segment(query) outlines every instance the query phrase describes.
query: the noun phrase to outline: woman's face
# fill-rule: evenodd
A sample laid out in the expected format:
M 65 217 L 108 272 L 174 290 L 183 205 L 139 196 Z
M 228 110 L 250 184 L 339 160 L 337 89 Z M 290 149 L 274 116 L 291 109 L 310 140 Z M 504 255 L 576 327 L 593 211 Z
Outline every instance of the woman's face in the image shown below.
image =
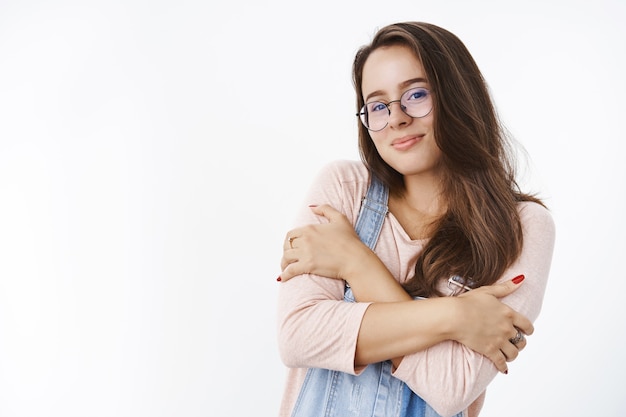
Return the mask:
M 425 88 L 431 91 L 421 63 L 409 48 L 404 46 L 389 46 L 379 48 L 371 52 L 363 67 L 362 92 L 365 104 L 374 101 L 386 103 L 398 100 L 389 106 L 390 113 L 387 125 L 379 131 L 369 131 L 375 146 L 382 159 L 394 169 L 406 177 L 414 176 L 438 175 L 441 152 L 435 141 L 433 129 L 434 114 L 432 110 L 426 116 L 413 118 L 404 112 L 399 101 L 405 92 L 417 87 Z M 411 97 L 419 97 L 419 89 L 418 94 Z M 432 96 L 428 98 L 432 104 Z

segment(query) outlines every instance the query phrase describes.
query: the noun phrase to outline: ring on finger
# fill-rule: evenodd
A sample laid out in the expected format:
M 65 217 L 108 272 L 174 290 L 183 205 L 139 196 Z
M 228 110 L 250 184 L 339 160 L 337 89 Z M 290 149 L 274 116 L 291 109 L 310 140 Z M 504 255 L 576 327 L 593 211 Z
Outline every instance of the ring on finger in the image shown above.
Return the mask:
M 510 343 L 514 344 L 512 345 L 516 345 L 519 343 L 523 340 L 524 340 L 524 336 L 520 330 L 518 329 L 516 334 L 514 338 L 509 339 Z
M 296 237 L 289 237 L 288 241 L 289 243 L 290 248 L 293 249 L 294 249 L 292 243 L 294 239 L 295 241 Z

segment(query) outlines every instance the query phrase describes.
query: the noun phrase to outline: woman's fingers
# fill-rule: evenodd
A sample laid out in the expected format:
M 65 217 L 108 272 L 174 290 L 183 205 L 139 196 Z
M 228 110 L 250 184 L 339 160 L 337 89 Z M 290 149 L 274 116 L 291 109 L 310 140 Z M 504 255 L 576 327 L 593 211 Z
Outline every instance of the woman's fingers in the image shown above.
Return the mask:
M 296 228 L 298 229 L 293 229 L 288 232 L 285 236 L 285 238 L 283 242 L 283 250 L 284 252 L 295 248 L 296 240 L 298 237 L 302 235 L 302 231 L 301 228 Z
M 532 323 L 527 318 L 504 303 L 500 300 L 518 289 L 525 278 L 521 275 L 510 280 L 497 284 L 482 287 L 466 292 L 458 297 L 465 306 L 463 314 L 462 327 L 470 331 L 460 335 L 458 341 L 489 358 L 500 372 L 506 373 L 508 369 L 507 363 L 515 360 L 526 345 L 525 335 L 530 335 L 534 330 Z
M 523 338 L 515 344 L 513 343 L 515 336 L 507 340 L 504 340 L 491 350 L 484 353 L 494 364 L 499 371 L 503 373 L 508 373 L 508 367 L 507 362 L 513 362 L 518 356 L 520 351 L 526 347 L 527 342 L 525 338 Z
M 531 321 L 523 315 L 515 312 L 513 316 L 513 325 L 518 329 L 525 335 L 532 335 L 534 331 L 534 327 Z
M 311 224 L 300 228 L 296 228 L 291 230 L 286 234 L 283 245 L 283 252 L 297 248 L 297 244 L 296 240 L 300 237 L 312 236 L 310 235 L 316 232 L 316 226 L 320 225 Z M 313 212 L 318 215 L 326 218 L 331 223 L 343 223 L 349 227 L 352 232 L 352 226 L 344 215 L 329 205 L 325 204 L 326 205 L 314 206 L 310 206 Z
M 501 348 L 501 350 L 507 362 L 511 362 L 515 360 L 519 354 L 519 350 L 517 346 L 508 341 L 506 342 L 505 342 Z
M 322 216 L 329 220 L 330 223 L 339 222 L 343 222 L 353 227 L 348 221 L 344 214 L 327 204 L 324 204 L 319 206 L 315 205 L 310 206 L 312 212 L 317 215 Z
M 522 335 L 531 335 L 534 331 L 534 327 L 531 321 L 525 316 L 515 311 L 513 315 L 513 324 L 515 328 L 520 330 Z M 497 292 L 502 291 L 500 298 L 510 294 L 520 287 L 524 279 L 524 275 L 520 275 L 510 280 L 505 282 L 494 286 Z
M 511 294 L 519 288 L 524 280 L 524 275 L 518 275 L 510 280 L 500 283 L 479 288 L 472 291 L 483 291 L 496 297 L 499 299 Z M 531 335 L 534 331 L 534 327 L 531 321 L 529 320 L 523 315 L 513 311 L 512 316 L 513 324 L 516 328 L 521 330 L 524 335 Z
M 510 280 L 500 283 L 479 288 L 479 290 L 484 291 L 498 298 L 504 297 L 512 293 L 519 288 L 520 284 L 524 281 L 524 275 L 519 275 Z
M 309 273 L 337 279 L 343 277 L 344 269 L 352 263 L 360 261 L 358 257 L 354 259 L 355 253 L 360 256 L 363 245 L 350 222 L 344 214 L 329 205 L 322 205 L 318 206 L 311 206 L 311 210 L 321 218 L 320 223 L 306 225 L 289 231 L 285 236 L 283 243 L 283 256 L 280 264 L 283 271 L 281 275 L 281 281 L 287 280 L 296 275 Z
M 526 347 L 526 343 L 527 343 L 525 334 L 524 333 L 521 329 L 516 328 L 516 333 L 513 337 L 508 340 L 511 345 L 515 347 L 516 353 L 520 352 L 522 350 Z M 515 358 L 511 359 L 512 360 Z
M 300 266 L 301 265 L 296 262 L 288 265 L 284 268 L 283 269 L 280 275 L 280 280 L 278 281 L 285 282 L 294 277 L 298 275 L 300 275 L 306 273 L 306 271 L 303 271 Z
M 494 364 L 498 370 L 499 371 L 503 373 L 508 373 L 508 367 L 505 354 L 500 350 L 496 350 L 493 354 L 487 356 Z

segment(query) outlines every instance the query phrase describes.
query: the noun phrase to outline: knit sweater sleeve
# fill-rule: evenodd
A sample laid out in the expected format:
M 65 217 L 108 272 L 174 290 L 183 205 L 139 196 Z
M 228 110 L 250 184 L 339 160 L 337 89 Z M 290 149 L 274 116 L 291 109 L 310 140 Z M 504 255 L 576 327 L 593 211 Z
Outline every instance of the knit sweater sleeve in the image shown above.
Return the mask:
M 446 341 L 423 351 L 405 356 L 394 375 L 403 381 L 443 416 L 452 415 L 468 408 L 470 404 L 480 396 L 498 372 L 493 363 L 485 357 L 454 341 Z M 519 207 L 523 230 L 524 246 L 521 254 L 517 261 L 511 265 L 501 279 L 503 281 L 523 273 L 526 278 L 522 286 L 512 294 L 501 300 L 534 322 L 539 315 L 542 305 L 551 263 L 555 237 L 555 226 L 549 211 L 537 203 L 521 203 Z
M 359 373 L 354 364 L 356 344 L 361 322 L 369 303 L 349 303 L 343 301 L 344 281 L 306 274 L 293 278 L 281 284 L 278 294 L 277 321 L 278 346 L 280 357 L 285 365 L 289 367 L 305 368 L 315 367 L 336 370 L 354 374 Z M 307 206 L 311 204 L 329 204 L 346 215 L 353 223 L 356 219 L 361 200 L 367 188 L 367 171 L 360 162 L 338 161 L 329 164 L 321 170 L 307 194 L 302 209 L 296 218 L 295 227 L 326 221 L 313 214 Z

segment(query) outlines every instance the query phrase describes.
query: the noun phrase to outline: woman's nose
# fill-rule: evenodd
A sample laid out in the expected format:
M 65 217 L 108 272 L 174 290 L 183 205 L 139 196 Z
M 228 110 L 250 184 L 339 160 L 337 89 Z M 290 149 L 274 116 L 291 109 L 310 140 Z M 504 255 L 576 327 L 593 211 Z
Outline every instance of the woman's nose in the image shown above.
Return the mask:
M 412 117 L 405 113 L 399 100 L 388 103 L 387 105 L 389 112 L 389 125 L 393 127 L 400 126 L 404 124 L 408 124 L 412 119 Z M 392 105 L 397 103 L 397 105 L 395 106 Z

